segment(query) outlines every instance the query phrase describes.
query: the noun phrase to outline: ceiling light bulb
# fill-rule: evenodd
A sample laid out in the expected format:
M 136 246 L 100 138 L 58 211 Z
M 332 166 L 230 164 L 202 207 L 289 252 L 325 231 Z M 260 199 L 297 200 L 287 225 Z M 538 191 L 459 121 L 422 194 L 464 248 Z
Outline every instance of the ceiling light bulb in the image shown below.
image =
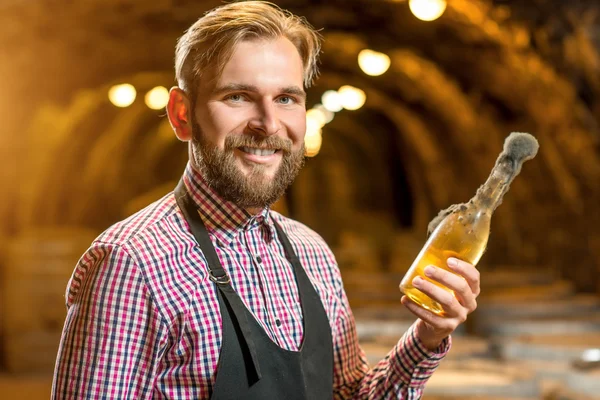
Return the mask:
M 381 75 L 386 72 L 389 68 L 391 63 L 390 57 L 388 55 L 368 49 L 364 49 L 359 53 L 358 58 L 358 62 L 360 67 L 365 74 L 372 76 L 377 76 Z
M 137 94 L 135 88 L 130 84 L 121 84 L 113 86 L 109 90 L 108 97 L 112 104 L 118 107 L 127 107 L 131 105 L 135 100 Z
M 366 95 L 364 91 L 355 87 L 348 85 L 346 85 L 341 87 L 338 91 L 341 98 L 341 103 L 343 107 L 348 110 L 356 110 L 362 107 L 366 100 Z
M 447 0 L 409 0 L 409 7 L 414 16 L 419 19 L 425 21 L 432 21 L 438 19 L 444 12 L 447 6 Z
M 341 99 L 338 92 L 333 90 L 329 90 L 324 92 L 322 96 L 322 103 L 325 108 L 332 112 L 340 112 L 343 108 L 341 103 Z
M 148 91 L 145 97 L 145 102 L 147 106 L 151 109 L 155 110 L 159 110 L 163 108 L 167 105 L 169 98 L 169 92 L 164 86 L 158 86 Z

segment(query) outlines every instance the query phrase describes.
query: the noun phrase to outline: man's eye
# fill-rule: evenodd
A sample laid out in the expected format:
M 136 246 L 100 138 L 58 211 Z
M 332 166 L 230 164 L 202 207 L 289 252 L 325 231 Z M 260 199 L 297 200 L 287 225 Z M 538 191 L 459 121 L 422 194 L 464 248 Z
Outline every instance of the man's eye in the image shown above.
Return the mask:
M 235 102 L 239 102 L 244 100 L 244 99 L 243 95 L 239 94 L 232 94 L 228 96 L 227 95 L 227 100 L 229 100 Z
M 294 103 L 295 99 L 289 96 L 283 96 L 279 98 L 279 102 L 282 104 L 287 105 Z

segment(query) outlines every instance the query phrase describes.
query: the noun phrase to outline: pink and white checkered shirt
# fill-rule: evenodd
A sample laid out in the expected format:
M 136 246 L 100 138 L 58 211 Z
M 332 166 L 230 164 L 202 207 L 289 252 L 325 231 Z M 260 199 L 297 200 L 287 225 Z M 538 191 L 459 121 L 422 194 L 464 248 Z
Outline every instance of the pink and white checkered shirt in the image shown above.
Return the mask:
M 112 226 L 96 239 L 77 265 L 67 287 L 66 302 L 68 310 L 57 359 L 52 391 L 52 399 L 209 399 L 215 381 L 221 343 L 221 320 L 215 286 L 208 278 L 206 261 L 171 193 L 129 218 Z M 273 219 L 280 223 L 323 303 L 332 329 L 334 356 L 334 398 L 419 399 L 426 382 L 450 347 L 450 340 L 446 341 L 437 353 L 428 352 L 417 340 L 413 325 L 384 359 L 371 370 L 358 341 L 354 321 L 334 256 L 321 237 L 305 226 L 268 209 L 255 216 L 222 199 L 204 183 L 200 175 L 188 165 L 184 174 L 184 182 L 196 203 L 223 266 L 229 272 L 233 287 L 272 340 L 284 349 L 297 350 L 302 340 L 302 314 L 293 270 L 274 231 Z

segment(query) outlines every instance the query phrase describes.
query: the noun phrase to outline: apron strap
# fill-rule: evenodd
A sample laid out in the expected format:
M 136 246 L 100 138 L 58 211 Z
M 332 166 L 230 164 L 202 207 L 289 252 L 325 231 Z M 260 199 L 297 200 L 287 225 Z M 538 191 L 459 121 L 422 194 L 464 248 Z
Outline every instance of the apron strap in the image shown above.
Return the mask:
M 218 290 L 217 294 L 227 302 L 230 310 L 234 312 L 238 325 L 242 331 L 252 362 L 254 369 L 256 382 L 262 377 L 255 345 L 250 332 L 249 325 L 246 314 L 240 307 L 236 307 L 236 298 L 241 302 L 235 291 L 231 285 L 231 280 L 229 276 L 222 266 L 203 222 L 198 213 L 198 209 L 186 188 L 182 177 L 174 191 L 177 203 L 189 225 L 193 235 L 207 260 L 209 279 L 215 283 Z
M 273 218 L 272 219 L 278 236 L 281 241 L 284 248 L 285 253 L 288 260 L 295 268 L 302 268 L 301 264 L 287 236 L 283 231 L 278 222 Z

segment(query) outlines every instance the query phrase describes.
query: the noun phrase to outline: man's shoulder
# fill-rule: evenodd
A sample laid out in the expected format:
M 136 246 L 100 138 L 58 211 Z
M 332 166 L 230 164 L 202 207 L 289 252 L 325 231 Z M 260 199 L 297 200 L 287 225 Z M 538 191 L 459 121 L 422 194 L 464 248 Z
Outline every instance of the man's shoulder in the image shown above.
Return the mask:
M 129 247 L 132 242 L 149 235 L 154 235 L 158 232 L 165 232 L 160 227 L 172 223 L 171 219 L 179 211 L 175 200 L 174 193 L 170 192 L 161 198 L 121 221 L 114 224 L 102 233 L 95 241 L 99 243 L 109 244 L 122 247 Z

